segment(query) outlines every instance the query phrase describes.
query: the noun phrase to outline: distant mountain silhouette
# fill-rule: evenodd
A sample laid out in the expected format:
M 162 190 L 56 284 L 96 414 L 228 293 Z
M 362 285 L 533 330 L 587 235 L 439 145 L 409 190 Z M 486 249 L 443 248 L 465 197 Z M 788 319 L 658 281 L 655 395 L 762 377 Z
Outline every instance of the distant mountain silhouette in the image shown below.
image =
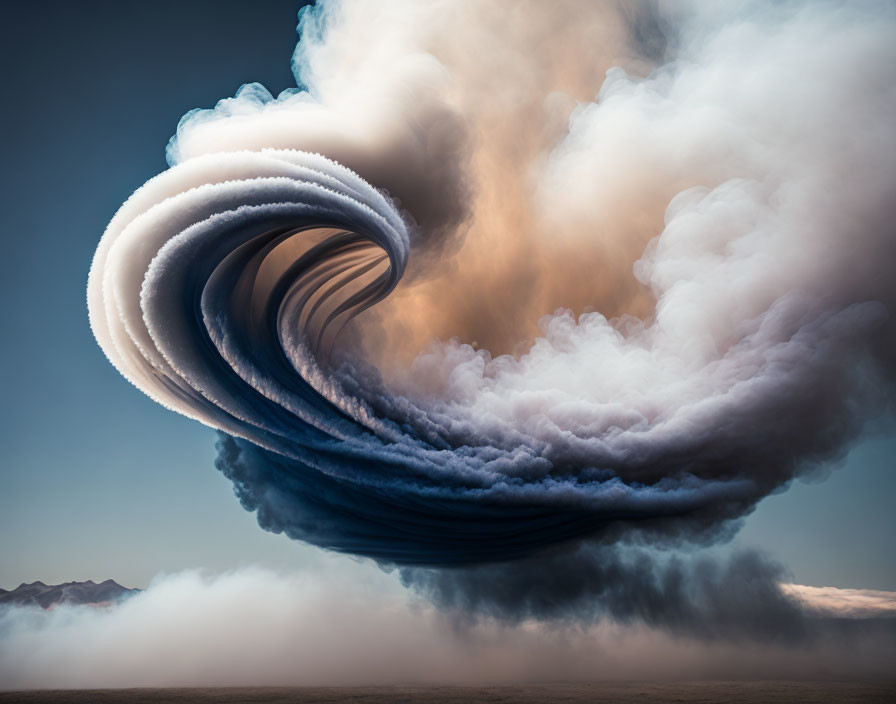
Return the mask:
M 115 602 L 138 593 L 140 589 L 129 589 L 120 585 L 113 580 L 109 579 L 100 583 L 96 583 L 90 580 L 83 582 L 71 582 L 55 585 L 47 585 L 39 580 L 29 584 L 23 583 L 11 591 L 0 589 L 0 605 L 33 605 L 46 609 L 62 604 L 87 605 L 95 605 Z

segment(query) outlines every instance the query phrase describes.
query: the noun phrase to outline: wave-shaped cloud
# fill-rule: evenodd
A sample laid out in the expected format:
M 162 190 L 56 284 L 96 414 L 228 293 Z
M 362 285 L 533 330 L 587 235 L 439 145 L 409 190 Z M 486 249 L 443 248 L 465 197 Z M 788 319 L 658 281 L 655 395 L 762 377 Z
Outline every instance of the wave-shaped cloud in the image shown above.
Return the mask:
M 896 17 L 891 6 L 873 3 L 757 4 L 731 9 L 534 3 L 511 13 L 493 4 L 368 3 L 344 1 L 306 10 L 294 65 L 301 89 L 275 97 L 253 84 L 211 110 L 188 113 L 169 147 L 170 169 L 142 186 L 115 215 L 100 243 L 87 286 L 91 325 L 102 348 L 121 373 L 159 403 L 220 430 L 218 465 L 263 527 L 332 549 L 412 566 L 457 565 L 522 558 L 570 539 L 592 538 L 609 544 L 636 531 L 656 541 L 705 540 L 820 460 L 836 456 L 892 398 L 894 255 Z

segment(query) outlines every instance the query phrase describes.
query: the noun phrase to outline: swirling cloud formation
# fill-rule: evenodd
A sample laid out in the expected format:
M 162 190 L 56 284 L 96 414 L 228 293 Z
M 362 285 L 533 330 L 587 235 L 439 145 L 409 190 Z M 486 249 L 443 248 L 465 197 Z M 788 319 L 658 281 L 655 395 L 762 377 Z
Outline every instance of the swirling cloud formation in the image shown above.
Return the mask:
M 323 3 L 302 13 L 294 67 L 299 87 L 275 98 L 257 83 L 182 120 L 168 150 L 171 168 L 142 186 L 117 212 L 97 249 L 88 286 L 89 317 L 97 340 L 115 367 L 153 400 L 221 431 L 218 465 L 263 527 L 329 548 L 411 566 L 459 565 L 521 558 L 575 538 L 617 539 L 635 532 L 658 539 L 707 538 L 817 462 L 835 455 L 892 399 L 896 178 L 896 14 L 885 3 L 747 3 L 729 7 L 619 3 L 343 2 Z

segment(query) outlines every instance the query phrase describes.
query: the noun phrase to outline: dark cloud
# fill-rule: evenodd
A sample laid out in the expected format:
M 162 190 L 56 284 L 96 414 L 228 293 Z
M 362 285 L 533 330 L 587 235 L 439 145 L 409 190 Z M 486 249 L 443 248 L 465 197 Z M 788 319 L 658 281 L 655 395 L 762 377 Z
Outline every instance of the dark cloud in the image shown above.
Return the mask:
M 858 619 L 821 613 L 782 590 L 781 583 L 789 580 L 785 568 L 754 551 L 740 551 L 725 559 L 656 553 L 634 545 L 602 545 L 586 542 L 559 552 L 513 562 L 443 570 L 404 568 L 399 571 L 403 583 L 461 619 L 487 618 L 515 624 L 527 620 L 585 623 L 607 619 L 626 624 L 645 625 L 679 635 L 708 640 L 771 642 L 790 645 L 832 635 L 846 637 L 880 633 L 896 643 L 896 618 Z

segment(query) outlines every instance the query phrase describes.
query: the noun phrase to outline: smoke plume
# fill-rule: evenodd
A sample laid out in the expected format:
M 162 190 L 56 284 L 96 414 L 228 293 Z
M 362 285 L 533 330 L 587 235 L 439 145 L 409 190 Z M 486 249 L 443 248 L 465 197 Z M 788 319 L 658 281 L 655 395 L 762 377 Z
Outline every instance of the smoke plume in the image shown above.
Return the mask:
M 836 456 L 893 402 L 896 237 L 896 8 L 886 2 L 749 2 L 723 6 L 683 3 L 420 2 L 341 0 L 303 10 L 293 67 L 299 87 L 274 97 L 258 84 L 183 118 L 167 149 L 171 168 L 142 186 L 117 212 L 100 242 L 87 285 L 90 319 L 97 341 L 119 371 L 152 399 L 220 431 L 218 466 L 264 529 L 403 568 L 402 577 L 438 602 L 516 619 L 601 610 L 610 616 L 706 634 L 734 617 L 711 596 L 757 585 L 759 598 L 745 593 L 744 629 L 774 622 L 805 629 L 801 614 L 779 590 L 761 591 L 779 577 L 758 557 L 688 570 L 623 553 L 631 543 L 666 548 L 721 539 L 763 498 L 819 463 Z

